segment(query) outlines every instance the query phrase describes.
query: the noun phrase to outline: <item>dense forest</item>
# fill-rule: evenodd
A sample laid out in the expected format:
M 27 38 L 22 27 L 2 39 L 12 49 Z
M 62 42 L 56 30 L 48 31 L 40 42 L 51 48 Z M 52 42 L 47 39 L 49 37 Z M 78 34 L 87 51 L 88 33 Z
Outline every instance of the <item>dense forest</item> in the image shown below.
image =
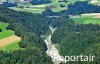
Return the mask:
M 100 13 L 100 6 L 95 5 L 87 3 L 89 2 L 87 1 L 85 1 L 83 2 L 78 1 L 74 4 L 69 4 L 68 7 L 67 14 L 77 15 L 78 14 L 79 15 L 85 13 Z
M 42 4 L 47 3 L 51 3 L 51 0 L 32 0 L 31 3 L 34 4 Z
M 56 44 L 56 46 L 58 49 L 61 55 L 65 56 L 67 55 L 71 56 L 70 55 L 72 56 L 73 55 L 78 55 L 82 54 L 87 55 L 91 54 L 96 56 L 95 61 L 93 62 L 69 62 L 65 64 L 98 64 L 100 63 L 99 59 L 100 61 L 100 34 L 99 36 L 100 32 L 100 25 L 86 24 L 81 24 L 79 25 L 75 24 L 73 20 L 68 17 L 69 14 L 75 15 L 79 15 L 83 13 L 95 13 L 100 12 L 100 6 L 92 5 L 93 4 L 88 4 L 88 2 L 77 2 L 74 4 L 70 4 L 68 7 L 67 13 L 65 9 L 65 11 L 61 11 L 56 13 L 49 9 L 50 8 L 45 8 L 47 9 L 43 12 L 44 16 L 61 16 L 57 18 L 58 17 L 46 18 L 46 19 L 48 22 L 48 24 L 55 28 L 57 28 L 57 29 L 52 36 L 52 38 L 51 39 L 54 44 Z
M 22 39 L 22 40 L 19 44 L 20 47 L 23 48 L 22 50 L 18 49 L 20 50 L 8 51 L 0 51 L 0 64 L 34 64 L 32 63 L 37 64 L 53 64 L 50 57 L 48 56 L 47 55 L 45 52 L 47 49 L 46 45 L 44 41 L 40 36 L 43 35 L 47 35 L 45 34 L 49 33 L 49 27 L 48 25 L 41 14 L 35 14 L 24 12 L 19 12 L 12 10 L 11 10 L 7 8 L 0 7 L 0 22 L 2 22 L 9 23 L 9 27 L 6 29 L 9 29 L 15 31 L 15 33 L 16 35 L 21 37 Z
M 9 7 L 18 6 L 17 3 L 11 3 L 5 2 L 2 4 L 0 4 L 0 6 L 5 7 Z
M 56 16 L 67 15 L 65 14 L 70 15 L 80 15 L 86 13 L 100 13 L 100 6 L 95 5 L 91 4 L 87 1 L 82 1 L 84 2 L 78 1 L 73 4 L 68 4 L 67 10 L 63 10 L 58 12 L 53 12 L 51 8 L 49 7 L 45 8 L 47 9 L 43 12 L 44 15 L 49 16 Z
M 11 7 L 18 6 L 19 3 L 26 4 L 28 3 L 21 2 L 16 2 L 16 1 L 12 3 L 10 2 L 12 1 L 5 1 L 7 2 L 3 2 L 3 4 L 0 4 L 0 6 L 7 7 Z M 39 4 L 51 3 L 51 1 L 49 0 L 33 0 L 29 2 L 30 3 L 34 5 Z
M 52 36 L 52 39 L 51 39 L 53 43 L 58 44 L 56 45 L 60 52 L 60 54 L 64 56 L 69 55 L 69 56 L 72 55 L 78 55 L 83 54 L 87 55 L 91 54 L 96 56 L 95 61 L 93 62 L 85 62 L 87 63 L 83 62 L 69 62 L 69 64 L 75 63 L 78 64 L 98 64 L 100 63 L 99 59 L 100 61 L 100 34 L 99 36 L 100 32 L 100 25 L 87 24 L 85 25 L 86 24 L 76 25 L 74 24 L 73 20 L 67 17 L 60 17 L 59 19 L 57 18 L 53 18 L 51 24 L 51 26 L 58 28 L 57 29 Z M 52 22 L 56 20 L 58 22 Z
M 75 24 L 73 20 L 68 17 L 68 15 L 79 15 L 85 13 L 96 13 L 100 12 L 100 6 L 95 5 L 91 4 L 90 5 L 87 1 L 85 2 L 78 2 L 80 1 L 76 2 L 75 4 L 70 4 L 69 3 L 68 8 L 67 12 L 66 10 L 55 13 L 51 11 L 51 10 L 47 8 L 45 12 L 44 13 L 45 15 L 52 16 L 52 15 L 56 16 L 56 15 L 61 17 L 56 18 L 58 17 L 54 17 L 46 19 L 47 21 L 48 19 L 48 25 L 49 23 L 52 27 L 57 28 L 55 32 L 53 34 L 51 38 L 52 41 L 55 45 L 56 43 L 56 46 L 58 49 L 61 55 L 65 56 L 68 55 L 70 56 L 75 55 L 73 56 L 77 55 L 76 56 L 81 54 L 86 55 L 87 55 L 91 54 L 96 56 L 95 61 L 93 62 L 69 62 L 65 64 L 100 64 L 100 38 L 100 25 L 96 24 L 81 24 L 79 25 Z
M 0 22 L 2 22 L 9 23 L 9 27 L 6 28 L 15 31 L 15 34 L 20 37 L 22 38 L 22 40 L 19 44 L 20 48 L 22 48 L 23 49 L 19 49 L 10 51 L 0 51 L 0 64 L 54 64 L 49 56 L 48 57 L 45 51 L 47 50 L 47 47 L 43 39 L 42 37 L 41 39 L 41 35 L 48 35 L 48 33 L 50 33 L 49 25 L 53 27 L 53 28 L 57 28 L 55 32 L 53 34 L 51 39 L 54 44 L 58 44 L 56 46 L 58 49 L 61 55 L 65 56 L 68 55 L 78 55 L 82 54 L 87 55 L 91 54 L 96 56 L 95 61 L 93 62 L 69 62 L 66 64 L 100 64 L 100 29 L 100 25 L 86 24 L 81 24 L 79 25 L 75 24 L 73 20 L 69 18 L 69 16 L 65 14 L 70 14 L 75 15 L 79 14 L 79 15 L 83 13 L 91 13 L 96 12 L 94 13 L 100 12 L 100 7 L 95 5 L 89 4 L 86 2 L 77 2 L 74 4 L 70 4 L 68 7 L 68 11 L 61 11 L 56 13 L 51 10 L 50 8 L 46 8 L 46 10 L 41 14 L 34 14 L 26 12 L 16 11 L 8 9 L 9 8 L 0 7 Z M 39 4 L 43 2 L 43 4 L 45 0 L 44 0 L 40 2 L 34 2 L 35 0 L 31 1 L 35 3 L 32 4 Z M 46 16 L 56 16 L 56 15 L 60 17 L 53 17 L 49 18 Z M 51 1 L 47 0 L 46 3 Z

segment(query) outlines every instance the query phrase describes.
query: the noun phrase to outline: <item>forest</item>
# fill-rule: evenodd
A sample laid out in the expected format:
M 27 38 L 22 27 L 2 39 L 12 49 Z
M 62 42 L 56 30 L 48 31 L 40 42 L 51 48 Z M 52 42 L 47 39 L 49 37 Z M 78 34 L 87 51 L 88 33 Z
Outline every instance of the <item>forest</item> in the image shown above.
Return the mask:
M 82 1 L 78 1 L 73 4 L 68 4 L 68 8 L 66 5 L 67 9 L 65 10 L 64 10 L 57 12 L 53 12 L 52 9 L 51 9 L 48 7 L 46 7 L 45 11 L 43 13 L 44 15 L 49 16 L 55 16 L 68 15 L 79 15 L 87 13 L 100 13 L 100 6 L 96 5 L 94 5 L 87 2 L 89 1 L 84 1 L 80 2 Z
M 99 59 L 100 61 L 100 34 L 99 36 L 100 32 L 100 25 L 98 24 L 76 24 L 73 22 L 75 21 L 70 18 L 69 17 L 68 15 L 70 14 L 75 15 L 79 15 L 85 13 L 95 13 L 100 12 L 100 6 L 93 5 L 89 4 L 86 2 L 77 2 L 74 4 L 70 4 L 67 13 L 65 9 L 65 11 L 62 11 L 55 13 L 51 10 L 48 7 L 45 11 L 44 13 L 43 11 L 44 16 L 53 16 L 51 15 L 56 16 L 56 15 L 61 17 L 55 18 L 57 17 L 54 17 L 45 19 L 47 20 L 49 25 L 50 25 L 54 28 L 57 28 L 55 32 L 53 34 L 51 38 L 52 42 L 55 44 L 61 55 L 66 56 L 66 55 L 73 56 L 71 55 L 76 55 L 76 56 L 81 54 L 86 55 L 87 55 L 91 54 L 96 56 L 95 61 L 93 62 L 68 62 L 65 64 L 98 64 L 100 63 Z M 94 7 L 93 9 L 90 7 Z M 77 8 L 72 8 L 75 7 Z M 64 64 L 66 63 L 61 63 Z M 84 4 L 86 5 L 83 5 Z M 73 10 L 75 11 L 72 11 Z
M 100 25 L 96 24 L 75 24 L 73 20 L 74 19 L 69 18 L 69 14 L 75 15 L 79 14 L 78 15 L 85 13 L 95 13 L 100 12 L 100 6 L 93 5 L 89 4 L 86 2 L 77 2 L 74 4 L 70 4 L 68 7 L 68 11 L 64 10 L 56 13 L 51 10 L 48 7 L 42 14 L 28 13 L 30 12 L 15 11 L 4 7 L 0 7 L 0 22 L 9 23 L 9 26 L 6 28 L 15 31 L 15 34 L 23 39 L 21 41 L 19 44 L 19 45 L 21 49 L 13 50 L 8 51 L 10 50 L 5 51 L 1 50 L 0 53 L 0 64 L 36 64 L 53 64 L 52 60 L 51 59 L 46 53 L 47 47 L 45 43 L 43 38 L 41 38 L 41 35 L 48 35 L 50 32 L 49 25 L 53 27 L 53 28 L 57 28 L 55 32 L 53 34 L 51 39 L 54 44 L 56 44 L 57 49 L 59 50 L 60 54 L 64 56 L 69 55 L 78 55 L 82 54 L 87 55 L 91 54 L 96 56 L 95 61 L 93 62 L 69 62 L 66 64 L 100 64 L 100 29 Z M 57 15 L 61 17 L 56 18 L 58 17 L 47 18 L 47 16 L 53 16 L 52 15 L 56 16 Z M 33 4 L 39 4 L 39 2 L 38 2 L 34 3 Z M 34 2 L 36 0 L 32 1 Z M 49 2 L 48 0 L 47 2 Z M 63 62 L 62 64 L 64 64 Z
M 17 3 L 11 3 L 5 2 L 2 4 L 0 4 L 0 6 L 5 7 L 9 7 L 18 6 Z
M 77 2 L 74 3 L 76 4 L 70 4 L 69 3 L 68 8 L 67 12 L 66 10 L 67 14 L 78 15 L 86 13 L 100 13 L 100 6 L 95 5 L 91 4 L 88 3 L 88 1 L 84 1 L 84 2 L 77 1 Z
M 98 24 L 76 24 L 73 22 L 75 21 L 68 17 L 70 16 L 67 15 L 78 15 L 86 13 L 99 13 L 100 11 L 100 6 L 89 4 L 88 4 L 87 0 L 86 2 L 77 2 L 74 4 L 70 4 L 69 3 L 68 8 L 67 12 L 66 10 L 58 12 L 57 12 L 59 17 L 60 14 L 60 17 L 58 18 L 53 17 L 51 18 L 46 19 L 48 20 L 48 24 L 50 24 L 53 28 L 57 28 L 55 32 L 53 34 L 51 38 L 52 42 L 55 44 L 61 55 L 65 56 L 68 55 L 68 56 L 77 55 L 75 56 L 82 54 L 87 55 L 91 54 L 96 56 L 95 61 L 91 62 L 68 62 L 65 64 L 100 64 L 100 38 L 100 25 Z M 49 9 L 46 9 L 45 14 L 46 16 L 48 13 L 48 16 L 56 15 L 57 14 L 53 12 Z M 64 64 L 66 63 L 61 63 Z
M 0 64 L 34 64 L 32 63 L 37 64 L 53 64 L 53 62 L 52 62 L 50 57 L 48 56 L 47 55 L 45 51 L 47 50 L 46 44 L 45 44 L 44 40 L 39 36 L 44 35 L 45 35 L 51 31 L 49 31 L 49 27 L 48 25 L 41 14 L 35 14 L 24 12 L 20 12 L 8 9 L 9 8 L 0 7 L 0 22 L 2 22 L 9 23 L 9 27 L 6 29 L 9 29 L 15 31 L 15 34 L 18 36 L 22 38 L 22 40 L 19 44 L 20 48 L 23 48 L 21 49 L 15 50 L 2 51 L 1 49 L 0 54 Z
M 51 3 L 51 1 L 49 0 L 32 0 L 31 3 L 34 4 L 42 4 L 47 3 Z
M 83 54 L 87 55 L 91 54 L 96 56 L 95 61 L 93 62 L 69 62 L 66 64 L 73 64 L 71 63 L 82 64 L 98 64 L 100 63 L 99 59 L 100 61 L 100 34 L 99 36 L 100 32 L 100 25 L 86 24 L 84 24 L 76 25 L 72 19 L 65 17 L 62 16 L 62 17 L 58 19 L 59 18 L 53 18 L 51 24 L 51 26 L 55 27 L 53 28 L 57 28 L 57 29 L 52 36 L 52 39 L 51 39 L 54 44 L 58 44 L 56 46 L 60 52 L 60 54 L 64 56 L 69 55 L 69 56 L 72 55 L 78 55 Z M 56 20 L 58 22 L 52 22 Z
M 51 3 L 51 1 L 49 0 L 32 0 L 32 1 L 28 3 L 20 3 L 23 4 L 30 4 L 31 3 L 32 5 L 41 4 Z M 19 2 L 16 2 L 16 1 L 12 3 L 11 4 L 11 0 L 10 2 L 6 1 L 7 2 L 3 2 L 3 4 L 0 4 L 0 6 L 7 7 L 11 7 L 18 6 Z

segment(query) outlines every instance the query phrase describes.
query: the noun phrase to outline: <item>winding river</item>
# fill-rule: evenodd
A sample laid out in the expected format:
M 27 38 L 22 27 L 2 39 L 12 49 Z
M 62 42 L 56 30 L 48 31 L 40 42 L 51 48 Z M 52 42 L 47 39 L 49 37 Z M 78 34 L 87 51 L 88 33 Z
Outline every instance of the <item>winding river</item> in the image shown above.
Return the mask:
M 46 52 L 48 56 L 50 56 L 51 57 L 53 62 L 56 64 L 61 64 L 59 63 L 63 62 L 64 58 L 60 55 L 58 50 L 55 46 L 51 41 L 51 37 L 54 32 L 56 29 L 55 29 L 51 27 L 49 27 L 52 32 L 52 34 L 48 35 L 46 39 L 44 41 L 46 42 L 47 48 L 48 48 Z

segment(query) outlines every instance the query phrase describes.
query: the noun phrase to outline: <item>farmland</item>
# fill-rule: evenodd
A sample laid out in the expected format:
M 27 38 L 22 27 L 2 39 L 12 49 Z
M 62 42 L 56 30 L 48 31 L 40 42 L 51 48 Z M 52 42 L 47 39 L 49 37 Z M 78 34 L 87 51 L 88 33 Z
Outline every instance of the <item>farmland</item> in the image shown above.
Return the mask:
M 20 5 L 17 7 L 11 7 L 9 8 L 17 11 L 24 11 L 34 13 L 42 13 L 45 9 L 45 8 L 50 6 L 53 5 L 55 7 L 51 9 L 55 12 L 56 12 L 67 9 L 67 7 L 62 7 L 64 8 L 60 7 L 60 4 L 65 4 L 65 2 L 60 2 L 62 3 L 53 3 L 45 4 L 33 5 L 29 4 L 31 5 L 24 5 L 27 7 L 21 8 L 20 9 Z M 21 6 L 25 6 L 23 5 L 25 4 L 21 5 Z
M 18 6 L 16 7 L 11 7 L 9 8 L 17 11 L 24 11 L 34 13 L 40 13 L 40 14 L 44 11 L 46 7 L 50 7 L 51 5 L 52 9 L 53 12 L 58 12 L 63 10 L 67 10 L 67 8 L 68 4 L 72 4 L 76 2 L 78 0 L 71 0 L 68 2 L 59 2 L 56 0 L 51 0 L 51 3 L 43 4 L 41 4 L 33 5 L 29 3 L 25 4 L 18 4 Z M 82 1 L 88 1 L 86 0 L 79 0 Z M 62 4 L 64 7 L 61 7 Z M 52 6 L 53 6 L 53 7 L 52 8 Z
M 15 10 L 19 11 L 23 11 L 35 13 L 42 13 L 45 9 L 45 8 L 53 5 L 52 11 L 57 12 L 62 10 L 66 10 L 68 8 L 66 7 L 60 7 L 61 3 L 62 4 L 66 6 L 70 3 L 69 2 L 65 3 L 67 2 L 57 2 L 56 0 L 52 0 L 52 3 L 44 4 L 33 5 L 31 4 L 20 4 L 16 7 L 11 7 L 9 8 Z M 72 2 L 73 2 L 73 1 L 72 0 Z M 21 6 L 21 7 L 20 8 L 20 6 Z
M 39 5 L 35 5 L 27 4 L 29 5 L 24 4 L 22 5 L 17 6 L 19 7 L 13 7 L 9 8 L 17 11 L 24 11 L 34 13 L 42 13 L 45 9 L 46 5 L 45 4 Z M 24 8 L 20 8 L 20 6 L 25 6 L 23 5 L 27 6 Z
M 13 50 L 21 48 L 18 46 L 18 42 L 20 41 L 15 41 L 17 42 L 13 42 L 13 43 L 3 47 L 0 48 L 3 50 Z
M 76 2 L 76 0 L 72 0 L 68 2 L 59 2 L 56 0 L 51 0 L 52 2 L 51 3 L 43 4 L 31 5 L 33 4 L 18 4 L 18 6 L 16 7 L 11 7 L 9 8 L 15 10 L 20 11 L 24 11 L 34 13 L 42 13 L 45 9 L 46 7 L 53 6 L 52 11 L 57 12 L 61 11 L 62 10 L 67 10 L 67 8 L 68 4 L 72 3 L 72 4 Z M 88 1 L 86 0 L 79 0 L 82 1 Z M 64 5 L 64 7 L 61 7 L 61 5 Z
M 0 40 L 0 46 L 2 50 L 12 50 L 20 48 L 18 45 L 18 42 L 20 42 L 21 38 L 15 35 L 8 37 Z
M 100 24 L 100 14 L 99 13 L 97 14 L 93 13 L 91 14 L 83 14 L 79 17 L 81 18 L 73 18 L 74 22 L 77 24 Z
M 5 28 L 9 25 L 6 23 L 0 23 L 0 29 L 5 30 L 7 29 Z
M 0 39 L 1 39 L 14 35 L 14 31 L 10 30 L 6 30 L 6 29 L 8 25 L 7 23 L 0 23 L 0 31 L 1 29 L 0 35 Z
M 0 23 L 0 49 L 4 50 L 9 49 L 14 49 L 19 48 L 18 43 L 18 41 L 19 43 L 21 39 L 15 35 L 14 31 L 5 29 L 8 27 L 8 23 Z

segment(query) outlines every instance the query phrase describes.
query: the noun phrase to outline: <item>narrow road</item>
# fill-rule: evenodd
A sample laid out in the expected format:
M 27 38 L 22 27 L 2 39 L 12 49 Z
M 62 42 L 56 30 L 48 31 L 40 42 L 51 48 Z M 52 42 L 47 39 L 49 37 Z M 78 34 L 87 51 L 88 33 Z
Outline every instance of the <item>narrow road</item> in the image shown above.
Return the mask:
M 46 52 L 48 55 L 49 56 L 53 59 L 52 60 L 55 64 L 59 64 L 64 61 L 63 57 L 60 55 L 58 50 L 55 46 L 55 44 L 54 46 L 52 42 L 51 41 L 51 36 L 54 32 L 56 29 L 55 29 L 51 27 L 50 26 L 50 30 L 52 31 L 52 34 L 47 36 L 47 38 L 43 41 L 45 41 L 48 49 Z

